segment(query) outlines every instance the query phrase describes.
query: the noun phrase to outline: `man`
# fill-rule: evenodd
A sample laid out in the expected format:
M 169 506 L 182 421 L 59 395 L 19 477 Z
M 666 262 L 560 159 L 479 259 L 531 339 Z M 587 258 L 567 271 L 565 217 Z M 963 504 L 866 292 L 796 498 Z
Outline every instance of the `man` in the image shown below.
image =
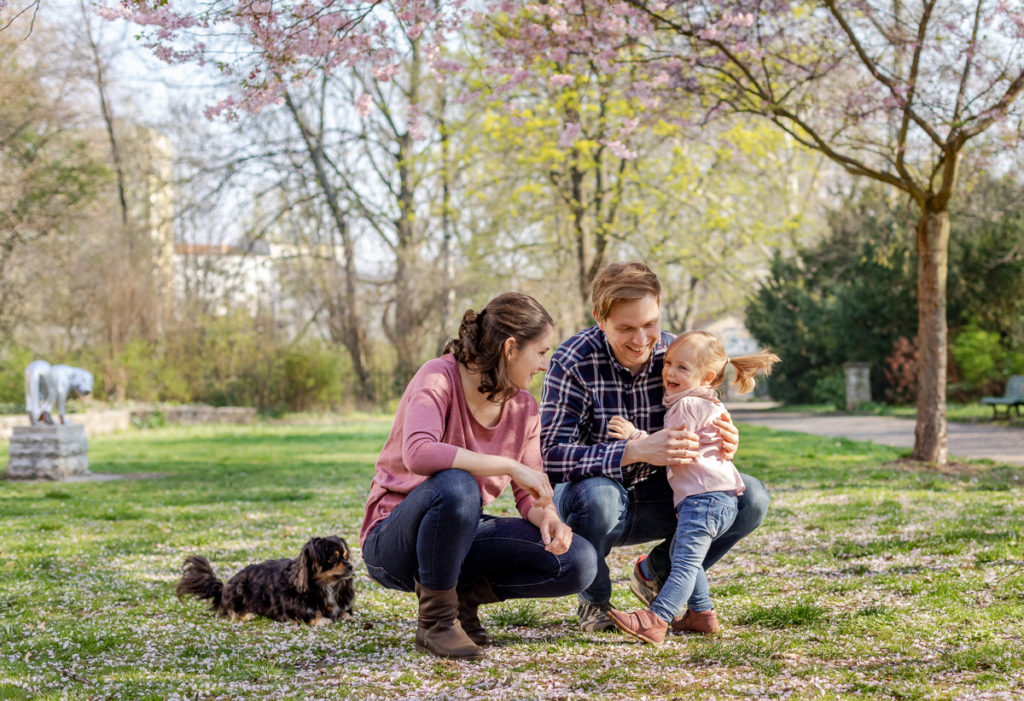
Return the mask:
M 661 287 L 656 275 L 643 262 L 613 263 L 599 272 L 592 285 L 593 315 L 598 324 L 572 336 L 554 353 L 544 382 L 541 406 L 541 445 L 545 469 L 555 487 L 555 502 L 562 520 L 595 547 L 599 556 L 597 577 L 579 596 L 578 614 L 583 631 L 607 630 L 615 627 L 606 613 L 610 609 L 611 581 L 606 559 L 612 547 L 663 540 L 635 565 L 629 589 L 647 606 L 654 599 L 671 570 L 671 542 L 676 523 L 672 491 L 668 484 L 665 466 L 685 465 L 697 456 L 697 436 L 683 427 L 664 427 L 662 370 L 664 353 L 673 336 L 660 330 Z M 713 543 L 703 564 L 706 571 L 740 539 L 759 527 L 768 509 L 769 495 L 761 480 L 741 473 L 746 490 L 739 498 L 738 515 L 732 527 Z M 607 423 L 615 415 L 622 415 L 650 436 L 633 440 L 610 440 Z M 718 423 L 727 459 L 735 453 L 738 437 L 730 420 Z M 676 631 L 713 632 L 688 612 L 671 624 Z

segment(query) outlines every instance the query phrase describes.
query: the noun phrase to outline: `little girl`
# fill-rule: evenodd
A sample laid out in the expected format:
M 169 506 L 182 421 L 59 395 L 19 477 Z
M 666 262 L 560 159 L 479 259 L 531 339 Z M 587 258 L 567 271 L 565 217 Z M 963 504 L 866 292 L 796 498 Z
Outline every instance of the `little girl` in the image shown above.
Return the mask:
M 690 628 L 715 633 L 719 628 L 702 563 L 711 543 L 731 526 L 737 514 L 737 497 L 745 488 L 733 463 L 721 456 L 717 429 L 712 422 L 725 412 L 716 391 L 724 381 L 726 366 L 731 363 L 736 371 L 735 385 L 743 393 L 753 390 L 755 376 L 760 372 L 767 375 L 780 357 L 766 350 L 737 358 L 728 358 L 719 339 L 707 332 L 695 331 L 679 334 L 666 351 L 662 376 L 665 389 L 663 403 L 668 409 L 664 423 L 666 427 L 685 426 L 698 434 L 700 443 L 698 459 L 684 466 L 670 468 L 668 480 L 673 490 L 678 523 L 673 545 L 671 573 L 648 609 L 628 613 L 614 610 L 608 613 L 619 628 L 648 643 L 661 644 L 670 624 L 686 605 Z M 609 432 L 615 439 L 636 439 L 646 436 L 624 417 L 616 416 L 609 421 Z

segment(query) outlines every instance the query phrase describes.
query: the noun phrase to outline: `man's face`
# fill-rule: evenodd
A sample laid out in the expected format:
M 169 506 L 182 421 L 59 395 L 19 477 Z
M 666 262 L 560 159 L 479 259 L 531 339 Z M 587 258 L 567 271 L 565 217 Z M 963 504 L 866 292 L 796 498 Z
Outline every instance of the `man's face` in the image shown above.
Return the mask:
M 611 308 L 606 318 L 598 321 L 598 325 L 605 334 L 616 360 L 634 374 L 640 371 L 647 363 L 660 336 L 660 304 L 658 298 L 653 295 L 647 295 L 640 299 L 616 302 Z

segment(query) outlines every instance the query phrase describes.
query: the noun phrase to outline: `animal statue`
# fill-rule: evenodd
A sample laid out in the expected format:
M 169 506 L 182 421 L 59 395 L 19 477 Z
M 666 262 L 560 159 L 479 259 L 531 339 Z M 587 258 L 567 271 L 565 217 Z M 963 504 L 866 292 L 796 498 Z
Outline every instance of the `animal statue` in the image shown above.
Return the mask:
M 30 362 L 25 371 L 26 408 L 32 425 L 55 423 L 51 413 L 55 402 L 60 423 L 65 424 L 66 399 L 71 390 L 82 396 L 91 393 L 94 381 L 93 374 L 83 369 L 65 365 L 51 365 L 42 359 Z

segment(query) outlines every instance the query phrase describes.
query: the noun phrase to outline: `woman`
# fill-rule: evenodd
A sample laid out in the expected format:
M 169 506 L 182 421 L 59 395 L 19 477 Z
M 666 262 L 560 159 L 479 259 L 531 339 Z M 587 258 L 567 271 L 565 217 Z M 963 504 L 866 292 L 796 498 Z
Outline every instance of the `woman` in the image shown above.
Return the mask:
M 589 585 L 596 573 L 596 552 L 586 540 L 573 536 L 551 503 L 552 488 L 542 469 L 539 440 L 540 422 L 537 402 L 526 390 L 533 375 L 546 370 L 553 337 L 552 319 L 536 300 L 520 293 L 505 293 L 491 300 L 479 315 L 470 309 L 464 315 L 457 339 L 450 340 L 442 357 L 426 362 L 411 380 L 400 401 L 394 425 L 378 459 L 359 539 L 370 576 L 388 588 L 415 592 L 419 602 L 416 648 L 442 657 L 478 658 L 491 640 L 478 618 L 478 606 L 511 598 L 554 597 L 577 593 Z M 510 482 L 521 518 L 498 518 L 482 514 L 482 507 L 497 498 Z

